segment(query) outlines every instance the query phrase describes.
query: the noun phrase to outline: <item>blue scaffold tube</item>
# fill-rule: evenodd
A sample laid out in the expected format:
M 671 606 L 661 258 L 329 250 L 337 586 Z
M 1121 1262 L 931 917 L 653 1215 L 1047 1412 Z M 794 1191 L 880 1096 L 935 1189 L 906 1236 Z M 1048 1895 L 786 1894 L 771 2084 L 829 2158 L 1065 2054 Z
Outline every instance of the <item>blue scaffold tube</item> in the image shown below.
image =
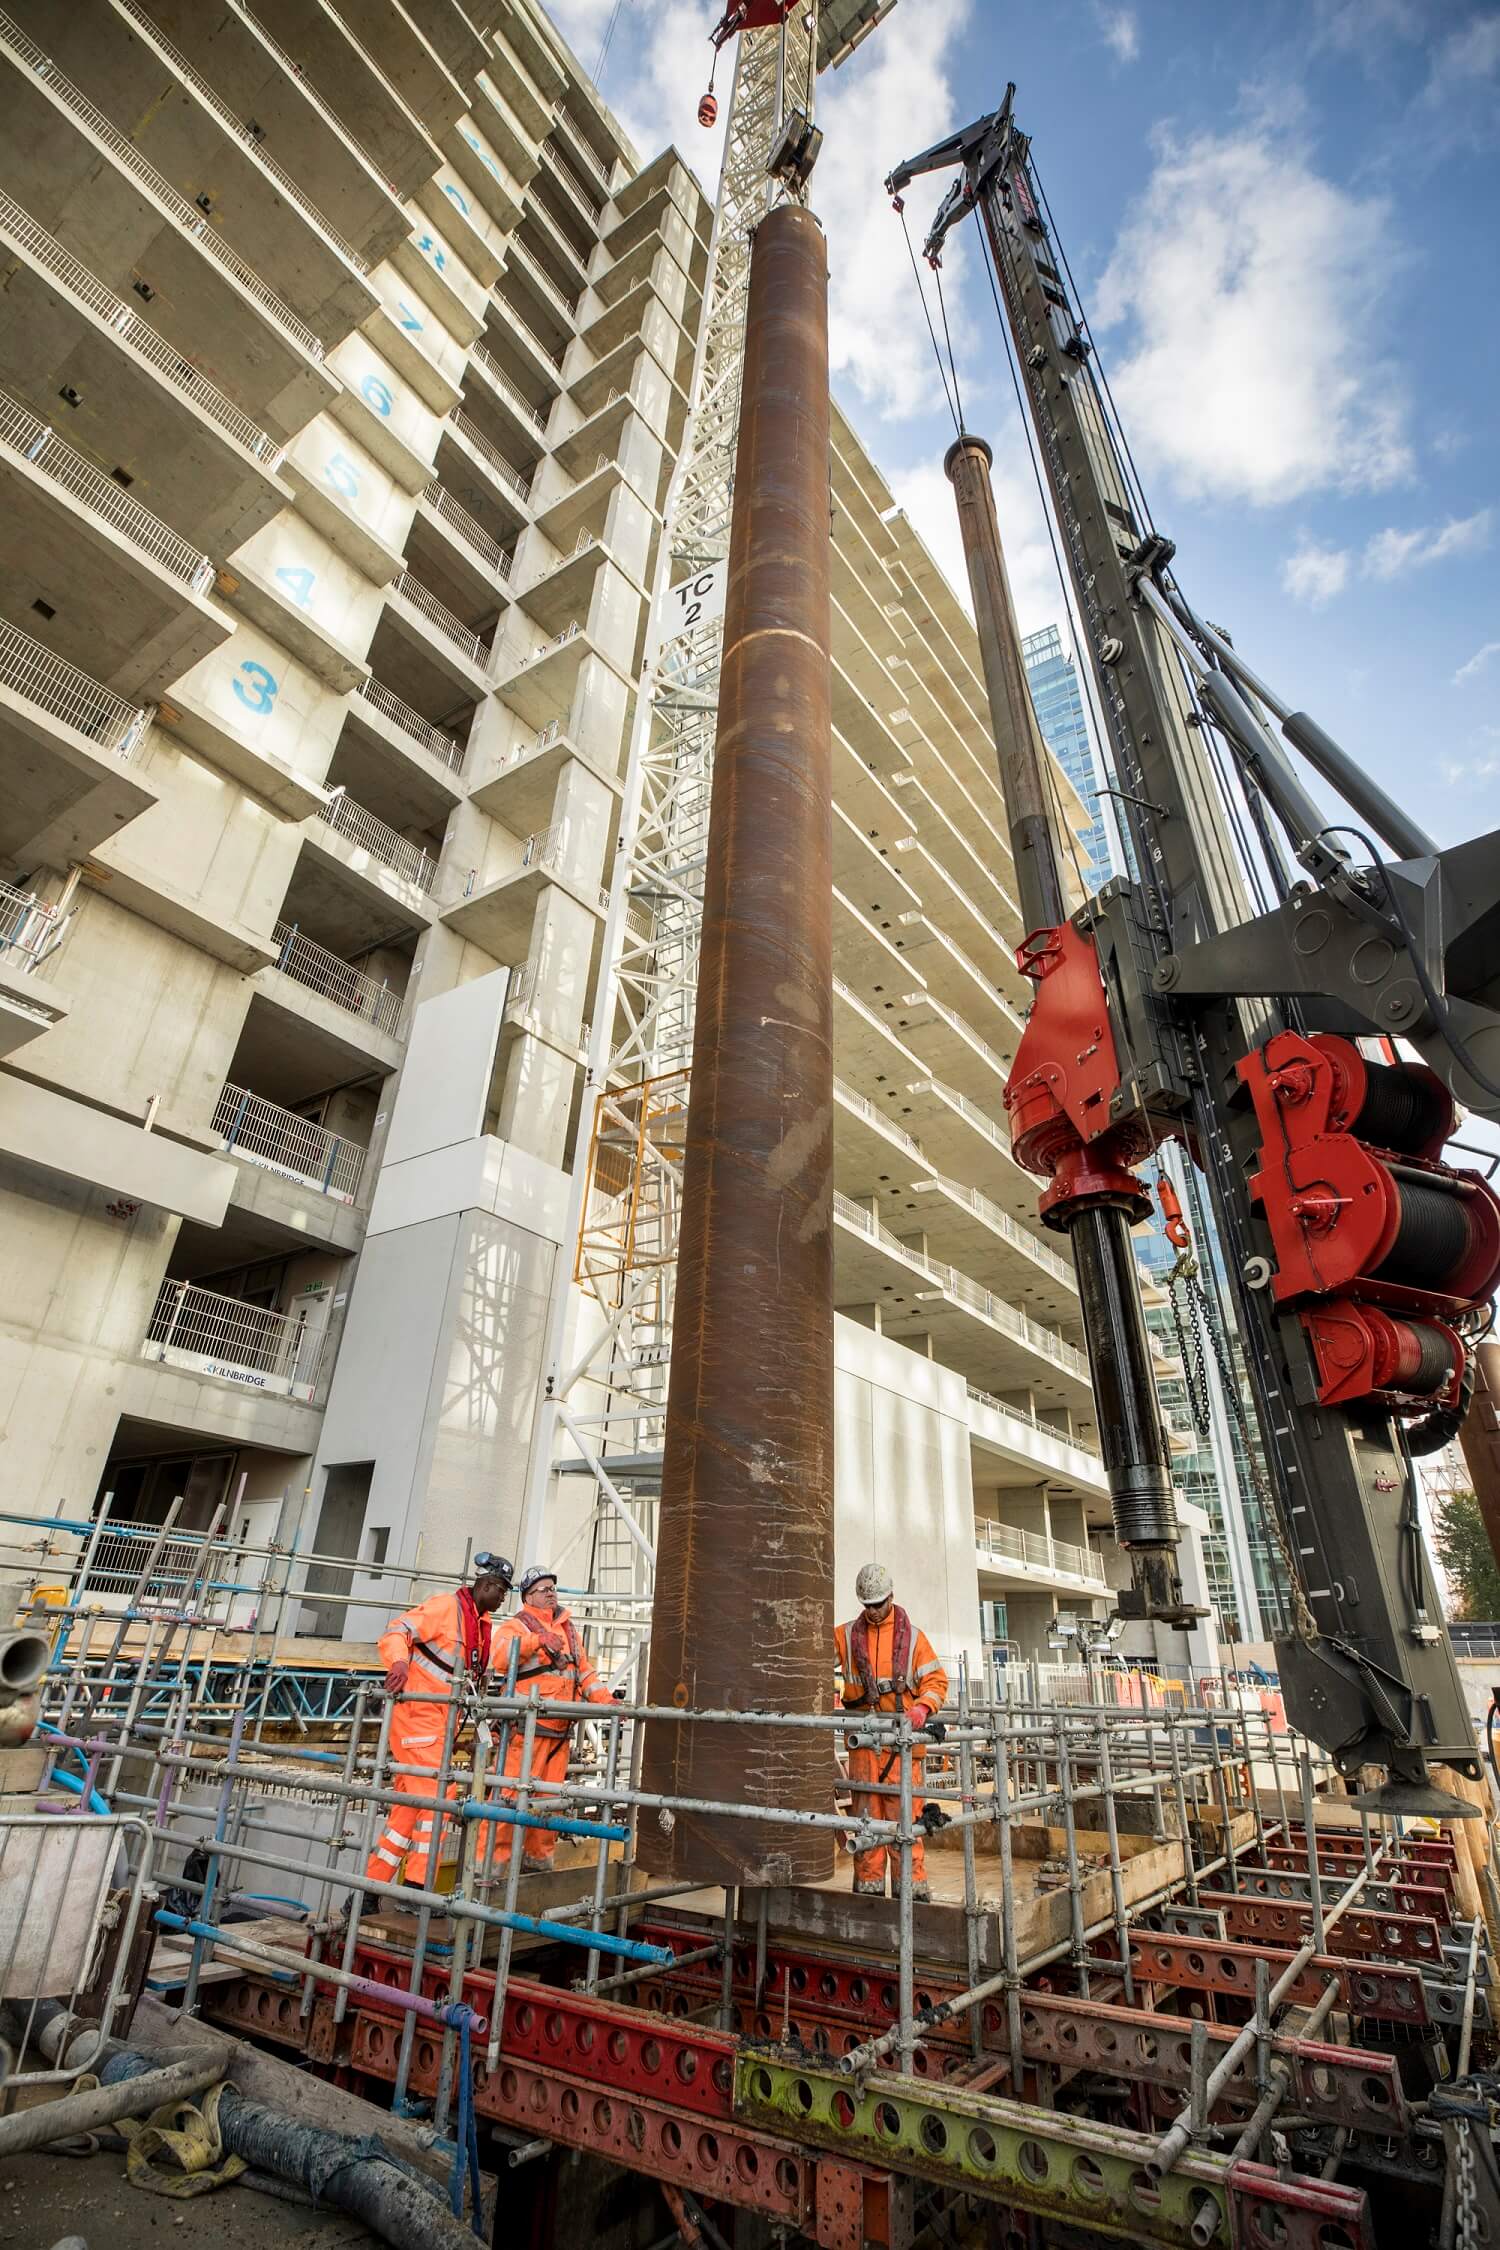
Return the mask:
M 625 1825 L 596 1822 L 557 1814 L 524 1812 L 512 1806 L 493 1803 L 477 1803 L 471 1800 L 458 1807 L 461 1818 L 472 1820 L 481 1820 L 569 1835 L 582 1836 L 623 1842 L 628 1840 L 629 1830 Z
M 501 1910 L 487 1917 L 490 1921 L 527 1933 L 536 1934 L 615 1957 L 658 1966 L 668 1966 L 677 1958 L 672 1950 L 610 1935 L 584 1926 L 569 1925 Z

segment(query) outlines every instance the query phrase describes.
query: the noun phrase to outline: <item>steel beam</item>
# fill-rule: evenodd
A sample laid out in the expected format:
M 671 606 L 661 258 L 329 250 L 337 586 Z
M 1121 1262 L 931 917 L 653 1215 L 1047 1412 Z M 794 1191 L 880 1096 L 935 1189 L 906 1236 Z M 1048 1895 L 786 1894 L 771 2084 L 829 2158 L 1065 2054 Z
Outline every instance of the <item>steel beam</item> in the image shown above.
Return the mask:
M 1290 1965 L 1295 1953 L 1258 1945 L 1133 1930 L 1130 1951 L 1132 1969 L 1139 1983 L 1233 1995 L 1253 2004 L 1256 1961 L 1266 1961 L 1273 1981 Z M 1291 2005 L 1312 2006 L 1318 2001 L 1331 1977 L 1339 1981 L 1339 2010 L 1359 2018 L 1424 2028 L 1431 2019 L 1421 1970 L 1322 1955 L 1313 1957 L 1287 1996 Z M 1099 1940 L 1100 1952 L 1109 1953 L 1110 1940 Z
M 884 2161 L 956 2190 L 995 2200 L 1052 2222 L 1117 2236 L 1161 2250 L 1228 2250 L 1235 2244 L 1271 2243 L 1326 2250 L 1329 2228 L 1357 2250 L 1372 2242 L 1364 2192 L 1319 2181 L 1281 2181 L 1273 2171 L 1192 2150 L 1159 2182 L 1144 2167 L 1155 2141 L 1149 2135 L 947 2084 L 921 2084 L 880 2074 L 863 2084 L 802 2060 L 788 2061 L 774 2050 L 743 2047 L 735 2063 L 735 2110 L 741 2119 L 871 2161 Z
M 781 204 L 759 223 L 751 263 L 707 865 L 650 1654 L 650 1701 L 668 1706 L 822 1714 L 832 1709 L 833 1544 L 832 1043 L 829 419 L 826 246 L 819 222 L 801 205 Z M 647 1725 L 642 1785 L 673 1797 L 834 1812 L 834 1764 L 827 1739 L 799 1729 L 748 1730 L 688 1721 Z M 641 1822 L 637 1862 L 656 1874 L 756 1885 L 820 1879 L 834 1868 L 832 1831 L 679 1810 L 670 1826 Z

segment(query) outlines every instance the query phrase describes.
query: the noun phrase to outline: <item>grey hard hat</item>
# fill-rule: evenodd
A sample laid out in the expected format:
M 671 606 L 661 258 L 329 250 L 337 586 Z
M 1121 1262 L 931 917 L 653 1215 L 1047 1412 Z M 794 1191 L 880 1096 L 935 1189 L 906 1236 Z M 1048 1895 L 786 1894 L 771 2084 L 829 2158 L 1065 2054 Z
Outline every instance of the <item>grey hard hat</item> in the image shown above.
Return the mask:
M 890 1570 L 882 1563 L 870 1562 L 861 1567 L 856 1577 L 855 1588 L 857 1597 L 862 1604 L 880 1604 L 893 1593 L 893 1580 Z
M 540 1583 L 546 1581 L 556 1582 L 556 1570 L 551 1566 L 534 1563 L 525 1569 L 519 1583 L 519 1590 L 523 1598 Z

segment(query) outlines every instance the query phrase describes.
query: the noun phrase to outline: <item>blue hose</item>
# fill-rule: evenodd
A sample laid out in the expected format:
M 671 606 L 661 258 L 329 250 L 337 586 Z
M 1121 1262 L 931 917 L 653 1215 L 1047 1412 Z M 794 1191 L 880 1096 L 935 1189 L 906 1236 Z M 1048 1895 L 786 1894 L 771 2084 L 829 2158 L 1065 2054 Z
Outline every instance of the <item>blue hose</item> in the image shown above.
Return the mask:
M 456 2218 L 462 2218 L 466 2170 L 470 2193 L 472 2231 L 483 2240 L 484 2227 L 471 2042 L 474 2012 L 460 2003 L 446 2011 L 444 2021 L 458 2026 L 460 2043 L 458 2115 L 454 2135 L 454 2153 L 449 2182 L 450 2206 Z

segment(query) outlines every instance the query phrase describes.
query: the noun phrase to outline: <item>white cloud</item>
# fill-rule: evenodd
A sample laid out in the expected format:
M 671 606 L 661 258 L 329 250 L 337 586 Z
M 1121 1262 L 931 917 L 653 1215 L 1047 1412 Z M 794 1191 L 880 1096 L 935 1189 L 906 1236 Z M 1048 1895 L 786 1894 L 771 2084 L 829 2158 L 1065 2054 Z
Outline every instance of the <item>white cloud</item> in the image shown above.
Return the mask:
M 1497 129 L 1496 79 L 1500 79 L 1500 10 L 1478 11 L 1441 40 L 1433 55 L 1418 106 L 1427 113 L 1426 124 L 1445 149 L 1481 148 L 1494 139 Z
M 1453 684 L 1457 685 L 1479 675 L 1493 657 L 1500 654 L 1500 640 L 1492 640 L 1481 646 L 1453 675 Z
M 1132 63 L 1138 58 L 1140 47 L 1140 33 L 1138 17 L 1133 9 L 1126 7 L 1112 8 L 1100 7 L 1098 11 L 1102 38 L 1120 64 L 1124 65 Z
M 1449 787 L 1470 786 L 1500 779 L 1500 726 L 1492 723 L 1479 727 L 1469 739 L 1474 754 L 1464 758 L 1443 760 L 1441 766 L 1443 780 Z
M 969 11 L 969 0 L 924 0 L 924 5 L 896 9 L 847 66 L 819 81 L 819 119 L 827 136 L 812 183 L 812 201 L 827 231 L 830 257 L 830 360 L 834 378 L 845 377 L 863 401 L 884 416 L 900 418 L 941 407 L 940 385 L 901 229 L 878 182 L 890 165 L 930 144 L 961 122 L 951 71 L 954 47 Z M 956 233 L 946 251 L 942 283 L 962 378 L 968 329 L 958 314 L 966 253 Z M 941 328 L 932 280 L 924 265 L 935 327 Z
M 1293 598 L 1319 607 L 1342 592 L 1349 578 L 1351 557 L 1346 550 L 1324 547 L 1304 537 L 1282 566 L 1282 586 Z
M 1451 519 L 1440 527 L 1426 526 L 1403 532 L 1390 527 L 1373 536 L 1365 547 L 1362 566 L 1365 575 L 1381 580 L 1388 581 L 1452 557 L 1481 551 L 1488 543 L 1492 513 L 1487 507 L 1464 519 Z
M 1021 632 L 1025 635 L 1049 624 L 1063 624 L 1065 606 L 1048 538 L 1046 521 L 1020 435 L 1009 420 L 997 443 L 992 478 L 1006 566 Z M 966 611 L 973 612 L 952 484 L 937 461 L 926 460 L 889 474 L 888 481 L 896 500 L 946 576 Z
M 828 235 L 830 259 L 830 356 L 833 375 L 844 377 L 862 404 L 896 419 L 941 408 L 940 386 L 900 226 L 879 184 L 886 168 L 962 123 L 952 74 L 953 52 L 972 0 L 926 0 L 894 12 L 846 65 L 818 81 L 818 121 L 826 133 L 810 197 Z M 661 0 L 648 10 L 627 2 L 611 44 L 603 91 L 646 162 L 669 142 L 677 146 L 712 196 L 716 189 L 733 80 L 734 44 L 725 45 L 717 69 L 718 123 L 708 132 L 698 125 L 696 111 L 713 60 L 708 33 L 724 12 L 713 0 Z M 553 13 L 586 64 L 594 61 L 615 0 L 553 0 Z M 959 314 L 966 250 L 956 237 L 947 253 L 942 281 L 962 374 L 968 330 Z M 932 278 L 923 266 L 935 324 L 941 329 Z
M 1399 373 L 1378 357 L 1378 310 L 1394 259 L 1391 208 L 1383 198 L 1361 196 L 1316 173 L 1298 142 L 1261 121 L 1226 134 L 1160 139 L 1152 179 L 1127 216 L 1098 295 L 1099 321 L 1130 324 L 1112 383 L 1137 449 L 1188 496 L 1275 504 L 1320 489 L 1380 489 L 1404 479 L 1411 470 L 1407 398 Z

